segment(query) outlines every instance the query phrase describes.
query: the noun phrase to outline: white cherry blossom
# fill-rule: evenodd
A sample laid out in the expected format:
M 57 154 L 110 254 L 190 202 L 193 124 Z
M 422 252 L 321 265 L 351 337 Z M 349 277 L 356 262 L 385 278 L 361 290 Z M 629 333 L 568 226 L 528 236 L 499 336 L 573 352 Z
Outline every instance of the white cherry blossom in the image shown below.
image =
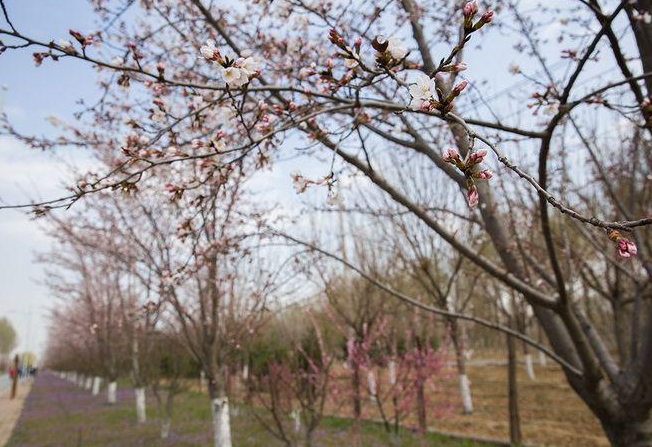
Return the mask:
M 407 55 L 408 51 L 407 47 L 403 43 L 402 39 L 396 37 L 392 37 L 388 39 L 388 44 L 387 51 L 389 52 L 393 59 L 397 60 L 401 60 Z
M 243 58 L 238 60 L 236 64 L 247 76 L 251 76 L 255 74 L 260 71 L 260 63 L 253 57 Z
M 435 81 L 426 75 L 424 74 L 419 74 L 416 79 L 416 83 L 410 86 L 409 91 L 411 96 L 416 100 L 424 101 L 428 100 L 434 96 L 436 92 L 436 88 Z
M 206 45 L 200 47 L 200 52 L 202 56 L 203 57 L 208 60 L 214 60 L 217 56 L 219 54 L 219 50 L 215 47 L 214 42 L 210 40 L 206 40 Z
M 234 66 L 226 68 L 222 70 L 221 75 L 225 83 L 230 87 L 234 88 L 238 88 L 244 85 L 249 81 L 247 73 L 243 70 Z

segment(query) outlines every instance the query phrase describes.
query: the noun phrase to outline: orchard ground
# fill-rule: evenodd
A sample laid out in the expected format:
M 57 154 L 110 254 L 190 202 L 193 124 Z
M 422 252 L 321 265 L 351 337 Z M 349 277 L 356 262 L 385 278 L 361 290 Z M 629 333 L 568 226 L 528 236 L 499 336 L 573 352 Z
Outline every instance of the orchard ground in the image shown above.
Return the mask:
M 49 373 L 43 373 L 36 381 L 8 446 L 80 445 L 211 445 L 208 402 L 205 395 L 198 391 L 189 391 L 178 396 L 170 439 L 165 442 L 159 441 L 159 420 L 153 397 L 148 396 L 148 423 L 136 426 L 133 390 L 123 386 L 118 393 L 118 405 L 106 406 L 104 393 L 93 398 L 90 393 Z M 594 446 L 608 445 L 596 420 L 568 387 L 559 368 L 551 365 L 544 367 L 536 366 L 536 381 L 529 380 L 524 369 L 519 369 L 519 397 L 524 441 L 529 445 Z M 506 366 L 486 364 L 469 366 L 469 375 L 472 382 L 475 411 L 473 415 L 461 415 L 455 393 L 446 393 L 452 397 L 449 409 L 429 417 L 429 426 L 438 431 L 473 437 L 504 439 L 508 438 L 506 379 Z M 315 436 L 315 445 L 339 445 L 343 442 L 359 446 L 391 445 L 392 441 L 384 432 L 380 424 L 365 421 L 358 429 L 348 417 L 348 405 L 326 410 L 334 416 L 325 417 Z M 241 407 L 237 406 L 232 418 L 234 443 L 238 446 L 264 446 L 280 444 Z M 407 428 L 401 435 L 401 446 L 470 446 L 493 445 L 432 434 L 422 439 Z M 438 387 L 456 392 L 456 379 L 451 378 Z M 368 400 L 365 404 L 365 417 L 374 419 L 374 407 Z M 415 423 L 409 418 L 403 422 L 408 426 Z
M 104 395 L 96 396 L 49 372 L 43 372 L 36 380 L 14 432 L 7 446 L 43 446 L 58 445 L 108 446 L 161 445 L 187 446 L 212 445 L 210 433 L 210 415 L 205 394 L 192 391 L 179 395 L 170 436 L 166 441 L 159 440 L 159 423 L 156 411 L 150 407 L 150 418 L 147 423 L 136 425 L 132 389 L 124 388 L 118 391 L 118 403 L 114 405 L 104 404 Z M 344 443 L 363 446 L 389 445 L 393 443 L 378 423 L 364 423 L 357 429 L 351 420 L 327 416 L 315 434 L 315 446 L 336 446 Z M 283 445 L 274 439 L 247 412 L 235 405 L 232 414 L 233 444 L 237 446 L 266 446 Z M 424 438 L 417 436 L 410 430 L 403 430 L 400 443 L 405 446 L 482 447 L 492 444 L 458 440 L 430 433 Z

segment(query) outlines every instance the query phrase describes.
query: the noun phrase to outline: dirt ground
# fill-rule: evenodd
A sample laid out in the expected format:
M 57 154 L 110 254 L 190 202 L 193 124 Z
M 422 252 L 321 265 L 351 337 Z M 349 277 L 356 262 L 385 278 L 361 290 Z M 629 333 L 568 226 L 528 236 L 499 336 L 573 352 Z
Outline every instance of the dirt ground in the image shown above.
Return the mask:
M 534 364 L 536 380 L 529 380 L 523 364 L 518 367 L 518 395 L 523 441 L 526 445 L 588 447 L 609 446 L 598 421 L 568 385 L 560 368 L 555 365 L 542 366 Z M 428 427 L 440 433 L 505 441 L 509 440 L 507 382 L 507 366 L 491 364 L 496 362 L 480 361 L 481 365 L 467 365 L 467 373 L 471 382 L 474 411 L 471 415 L 462 414 L 457 379 L 453 369 L 445 381 L 432 384 L 428 394 Z M 328 413 L 352 417 L 351 404 L 341 401 L 335 406 L 329 405 Z M 363 406 L 363 418 L 378 419 L 379 415 L 373 404 L 366 400 Z M 416 426 L 415 416 L 408 416 L 402 423 L 409 426 Z M 339 380 L 348 380 L 345 371 L 338 371 Z
M 6 389 L 0 392 L 0 446 L 4 446 L 9 439 L 13 429 L 21 413 L 25 399 L 29 393 L 32 382 L 30 379 L 23 379 L 19 384 L 16 397 L 12 400 L 9 399 L 10 393 L 10 389 Z
M 520 412 L 523 441 L 528 444 L 564 446 L 605 446 L 609 445 L 597 420 L 568 385 L 559 366 L 535 366 L 536 381 L 530 380 L 522 366 L 518 371 Z M 505 439 L 509 437 L 507 406 L 507 366 L 470 366 L 468 371 L 471 382 L 475 410 L 472 415 L 464 415 L 457 410 L 429 423 L 433 428 L 451 432 Z M 456 408 L 460 408 L 461 404 L 456 392 L 454 398 L 457 402 Z M 456 382 L 449 385 L 456 387 Z

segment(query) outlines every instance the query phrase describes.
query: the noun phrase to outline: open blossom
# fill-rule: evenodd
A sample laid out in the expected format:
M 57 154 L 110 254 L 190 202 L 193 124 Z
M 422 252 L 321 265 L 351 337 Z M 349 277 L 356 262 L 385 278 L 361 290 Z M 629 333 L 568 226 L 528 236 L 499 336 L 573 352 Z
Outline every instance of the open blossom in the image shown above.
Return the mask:
M 191 97 L 190 104 L 191 108 L 195 109 L 200 109 L 205 103 L 204 98 L 200 95 L 195 95 Z
M 349 69 L 353 69 L 357 67 L 359 64 L 358 59 L 359 61 L 360 57 L 359 54 L 354 51 L 352 51 L 352 53 L 354 57 L 350 58 L 346 58 L 344 62 L 345 67 Z
M 165 112 L 164 112 L 160 110 L 157 110 L 151 114 L 151 120 L 157 122 L 162 121 L 164 120 L 166 116 Z
M 236 111 L 233 107 L 223 106 L 217 109 L 214 116 L 217 124 L 223 124 L 221 125 L 228 124 L 236 115 Z
M 436 88 L 435 81 L 426 75 L 424 74 L 419 74 L 416 79 L 416 83 L 410 86 L 409 91 L 411 95 L 415 100 L 419 100 L 426 101 L 433 97 L 436 92 Z
M 244 58 L 240 58 L 236 61 L 235 66 L 239 68 L 248 76 L 252 76 L 260 72 L 260 63 L 253 57 L 248 57 Z
M 200 52 L 203 57 L 208 60 L 216 60 L 220 57 L 220 53 L 211 40 L 207 40 L 206 45 L 200 47 Z
M 295 190 L 298 194 L 305 192 L 307 188 L 312 182 L 301 175 L 301 174 L 297 173 L 293 173 L 291 174 Z
M 229 87 L 233 87 L 237 88 L 242 86 L 246 84 L 249 80 L 247 73 L 243 70 L 239 68 L 232 66 L 233 67 L 228 67 L 222 70 L 221 74 L 224 81 Z
M 408 51 L 407 47 L 403 43 L 401 39 L 397 37 L 392 37 L 388 39 L 388 42 L 387 50 L 394 60 L 401 60 L 407 55 Z

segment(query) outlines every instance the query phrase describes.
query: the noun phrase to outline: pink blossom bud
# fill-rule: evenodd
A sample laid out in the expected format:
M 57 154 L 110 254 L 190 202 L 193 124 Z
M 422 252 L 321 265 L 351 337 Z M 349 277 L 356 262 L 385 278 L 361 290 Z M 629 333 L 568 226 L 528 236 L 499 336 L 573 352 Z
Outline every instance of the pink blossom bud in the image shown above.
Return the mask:
M 479 196 L 477 188 L 474 185 L 469 188 L 468 193 L 467 199 L 469 207 L 472 209 L 478 204 L 479 200 Z
M 623 237 L 620 237 L 617 242 L 618 246 L 619 255 L 624 258 L 628 258 L 637 254 L 637 248 L 633 241 Z
M 467 87 L 468 83 L 466 80 L 461 81 L 461 82 L 454 86 L 452 93 L 456 96 L 458 95 Z
M 483 149 L 473 152 L 471 152 L 468 156 L 468 163 L 472 165 L 478 164 L 482 162 L 484 158 L 487 154 L 487 151 Z
M 452 71 L 455 72 L 459 72 L 463 71 L 467 69 L 467 64 L 462 62 L 459 62 L 452 65 Z
M 479 179 L 483 179 L 487 180 L 493 177 L 493 173 L 490 170 L 486 169 L 475 174 L 474 176 Z
M 463 7 L 463 14 L 465 18 L 469 19 L 473 17 L 477 12 L 478 11 L 478 7 L 477 2 L 474 0 L 473 1 L 466 3 Z
M 191 144 L 192 148 L 197 149 L 202 148 L 204 145 L 201 139 L 193 139 L 191 142 Z
M 481 17 L 480 22 L 484 24 L 486 24 L 491 23 L 494 13 L 493 11 L 489 10 L 490 11 L 486 11 Z
M 451 163 L 455 161 L 460 159 L 459 153 L 454 149 L 452 148 L 448 148 L 445 152 L 442 158 L 445 162 Z

